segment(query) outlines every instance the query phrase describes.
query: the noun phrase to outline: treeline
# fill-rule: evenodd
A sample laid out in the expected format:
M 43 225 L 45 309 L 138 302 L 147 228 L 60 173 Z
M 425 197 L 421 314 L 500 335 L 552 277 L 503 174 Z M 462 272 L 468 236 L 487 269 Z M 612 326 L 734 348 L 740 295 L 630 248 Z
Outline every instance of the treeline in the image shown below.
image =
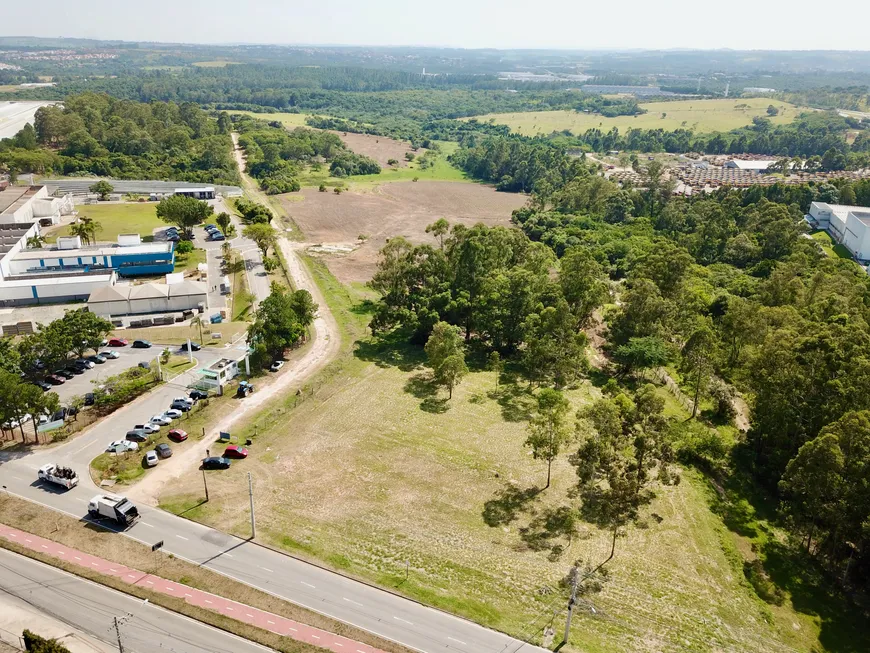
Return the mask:
M 161 179 L 209 183 L 238 184 L 238 175 L 231 156 L 230 121 L 227 115 L 214 118 L 193 103 L 178 104 L 159 102 L 143 103 L 117 99 L 104 94 L 88 94 L 66 98 L 63 106 L 45 106 L 37 111 L 33 127 L 28 124 L 16 136 L 0 141 L 0 164 L 14 174 L 24 172 L 67 175 L 92 175 L 122 179 Z
M 261 188 L 269 194 L 299 191 L 300 185 L 297 179 L 301 165 L 312 164 L 315 168 L 328 163 L 332 175 L 338 177 L 379 173 L 381 168 L 373 159 L 348 150 L 342 140 L 335 133 L 298 127 L 290 132 L 277 122 L 267 122 L 247 116 L 234 116 L 235 126 L 240 134 L 239 143 L 246 151 L 247 172 L 259 181 Z
M 740 192 L 724 189 L 698 198 L 674 198 L 653 168 L 648 189 L 625 191 L 591 177 L 577 178 L 548 198 L 534 198 L 529 207 L 516 212 L 516 221 L 531 239 L 543 242 L 565 257 L 584 251 L 614 279 L 626 278 L 618 309 L 610 311 L 608 340 L 615 361 L 625 373 L 669 363 L 681 371 L 688 390 L 713 419 L 729 419 L 735 409 L 726 379 L 753 398 L 751 431 L 734 450 L 702 428 L 690 441 L 673 443 L 687 459 L 722 474 L 747 470 L 758 485 L 780 498 L 783 519 L 803 541 L 803 548 L 848 582 L 866 583 L 870 576 L 868 533 L 859 526 L 870 517 L 870 489 L 857 471 L 870 463 L 870 397 L 866 392 L 866 370 L 870 368 L 870 278 L 852 261 L 828 257 L 812 239 L 804 238 L 803 205 L 816 198 L 837 201 L 839 193 L 856 191 L 852 184 L 761 188 Z
M 851 146 L 845 140 L 846 130 L 865 127 L 859 121 L 829 113 L 805 113 L 789 124 L 775 126 L 766 118 L 756 117 L 750 126 L 726 132 L 698 134 L 689 129 L 666 130 L 660 129 L 631 129 L 621 132 L 616 128 L 606 131 L 595 128 L 578 135 L 554 134 L 556 140 L 565 146 L 583 147 L 596 152 L 615 150 L 642 152 L 657 152 L 717 154 L 751 153 L 774 156 L 822 156 L 831 149 L 842 153 L 847 158 L 844 167 L 857 168 L 868 164 L 866 155 L 870 150 L 870 139 L 863 131 Z

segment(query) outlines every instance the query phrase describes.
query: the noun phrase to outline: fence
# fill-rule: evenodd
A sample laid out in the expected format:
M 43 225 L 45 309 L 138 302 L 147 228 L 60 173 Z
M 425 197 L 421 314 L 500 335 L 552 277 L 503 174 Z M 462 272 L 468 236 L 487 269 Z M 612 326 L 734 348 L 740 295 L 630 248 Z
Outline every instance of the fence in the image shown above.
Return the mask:
M 677 400 L 688 413 L 694 413 L 694 402 L 680 389 L 678 385 L 668 373 L 662 368 L 656 368 L 653 373 L 656 378 L 660 381 Z

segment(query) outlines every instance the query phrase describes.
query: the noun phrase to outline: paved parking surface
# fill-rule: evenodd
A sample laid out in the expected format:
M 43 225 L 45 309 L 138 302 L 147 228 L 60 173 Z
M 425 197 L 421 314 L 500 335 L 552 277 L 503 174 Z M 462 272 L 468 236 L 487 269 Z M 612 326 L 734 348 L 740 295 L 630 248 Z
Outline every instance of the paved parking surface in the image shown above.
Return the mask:
M 94 368 L 88 369 L 82 374 L 66 380 L 64 384 L 57 386 L 53 386 L 52 391 L 57 393 L 62 404 L 67 403 L 71 397 L 83 395 L 93 390 L 95 386 L 100 384 L 110 377 L 118 374 L 131 367 L 135 367 L 141 362 L 148 362 L 157 357 L 166 346 L 155 345 L 149 349 L 134 349 L 130 347 L 101 348 L 100 351 L 111 349 L 118 352 L 120 357 L 116 359 L 108 359 L 104 364 L 96 364 Z M 177 350 L 178 346 L 174 346 L 170 349 Z

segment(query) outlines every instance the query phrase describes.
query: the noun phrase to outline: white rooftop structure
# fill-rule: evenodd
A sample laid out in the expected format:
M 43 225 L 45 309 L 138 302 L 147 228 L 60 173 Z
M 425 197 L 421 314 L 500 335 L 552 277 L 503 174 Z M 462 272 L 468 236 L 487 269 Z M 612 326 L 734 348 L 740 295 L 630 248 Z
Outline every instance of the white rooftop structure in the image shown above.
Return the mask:
M 776 163 L 776 160 L 752 160 L 732 159 L 726 163 L 724 167 L 729 168 L 735 168 L 740 170 L 744 170 L 762 172 L 766 170 L 771 165 Z
M 813 202 L 810 207 L 809 218 L 818 228 L 826 230 L 833 240 L 844 245 L 857 260 L 864 261 L 870 260 L 870 207 L 829 204 L 822 202 Z

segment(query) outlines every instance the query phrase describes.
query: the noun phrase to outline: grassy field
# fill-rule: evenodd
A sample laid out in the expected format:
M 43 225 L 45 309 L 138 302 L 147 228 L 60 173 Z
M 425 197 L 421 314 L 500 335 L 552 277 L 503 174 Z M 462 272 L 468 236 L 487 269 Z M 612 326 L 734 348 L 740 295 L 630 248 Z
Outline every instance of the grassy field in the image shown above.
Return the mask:
M 755 116 L 767 117 L 766 108 L 772 104 L 779 109 L 779 115 L 770 119 L 775 124 L 784 124 L 793 121 L 804 109 L 782 101 L 763 98 L 736 99 L 694 100 L 646 103 L 640 105 L 648 112 L 638 116 L 622 116 L 608 119 L 599 115 L 569 111 L 546 111 L 518 113 L 490 114 L 475 117 L 481 122 L 491 120 L 497 123 L 507 125 L 513 130 L 524 135 L 548 134 L 554 131 L 569 130 L 577 135 L 595 127 L 607 131 L 615 127 L 624 132 L 628 128 L 673 130 L 681 128 L 692 129 L 699 132 L 726 131 L 751 124 Z
M 286 127 L 290 129 L 301 126 L 305 128 L 306 124 L 305 120 L 308 116 L 313 114 L 301 113 L 286 113 L 282 112 L 270 113 L 259 113 L 247 111 L 230 111 L 231 114 L 249 115 L 260 120 L 277 121 L 281 123 Z
M 852 255 L 844 245 L 835 243 L 829 234 L 824 231 L 816 231 L 811 234 L 812 238 L 819 244 L 828 256 L 833 257 L 837 257 L 849 260 L 853 260 Z
M 206 262 L 207 256 L 206 251 L 202 249 L 197 248 L 187 254 L 180 254 L 176 253 L 175 265 L 174 272 L 182 272 L 193 271 L 197 269 L 198 264 Z
M 420 352 L 403 344 L 371 341 L 364 336 L 370 290 L 340 285 L 319 262 L 308 261 L 341 327 L 344 342 L 357 344 L 296 393 L 286 392 L 237 435 L 255 439 L 249 465 L 234 467 L 210 484 L 211 502 L 202 505 L 198 480 L 191 475 L 160 498 L 164 508 L 245 536 L 248 516 L 237 508 L 246 501 L 245 472 L 255 473 L 261 541 L 519 636 L 538 634 L 565 605 L 556 585 L 575 561 L 594 563 L 607 556 L 608 536 L 582 521 L 574 529 L 560 530 L 554 523 L 559 510 L 573 506 L 567 494 L 577 478 L 564 456 L 554 464 L 554 485 L 542 492 L 546 467 L 524 450 L 525 423 L 533 400 L 524 382 L 495 384 L 494 375 L 475 367 L 449 400 L 430 385 Z M 620 540 L 602 593 L 582 599 L 569 650 L 593 653 L 609 651 L 810 651 L 830 626 L 827 612 L 798 612 L 788 600 L 782 607 L 769 606 L 756 597 L 744 577 L 742 543 L 713 509 L 717 494 L 700 474 L 686 470 L 678 486 L 661 489 L 642 528 L 630 528 Z M 576 408 L 599 394 L 587 381 L 568 393 Z M 668 413 L 685 420 L 685 412 L 671 399 Z M 558 632 L 564 617 L 558 613 L 553 623 Z
M 201 340 L 198 326 L 185 326 L 163 326 L 133 329 L 129 328 L 116 331 L 113 335 L 127 339 L 131 341 L 135 339 L 146 339 L 158 344 L 183 344 L 190 338 L 197 343 Z M 229 321 L 216 324 L 208 324 L 210 312 L 201 316 L 204 321 L 202 328 L 204 346 L 211 344 L 222 346 L 237 336 L 241 336 L 246 332 L 248 324 L 244 322 L 235 322 Z M 216 340 L 211 337 L 211 333 L 220 333 L 222 337 Z
M 156 203 L 128 203 L 124 204 L 108 203 L 93 205 L 79 205 L 77 208 L 81 217 L 88 217 L 100 223 L 103 229 L 96 234 L 100 242 L 116 242 L 119 233 L 139 233 L 145 239 L 151 237 L 155 228 L 168 226 L 156 217 Z M 49 230 L 47 239 L 53 241 L 59 236 L 69 235 L 69 225 Z
M 207 61 L 195 62 L 191 65 L 202 68 L 221 68 L 225 67 L 229 65 L 236 65 L 241 62 L 222 60 L 214 60 L 212 61 Z

